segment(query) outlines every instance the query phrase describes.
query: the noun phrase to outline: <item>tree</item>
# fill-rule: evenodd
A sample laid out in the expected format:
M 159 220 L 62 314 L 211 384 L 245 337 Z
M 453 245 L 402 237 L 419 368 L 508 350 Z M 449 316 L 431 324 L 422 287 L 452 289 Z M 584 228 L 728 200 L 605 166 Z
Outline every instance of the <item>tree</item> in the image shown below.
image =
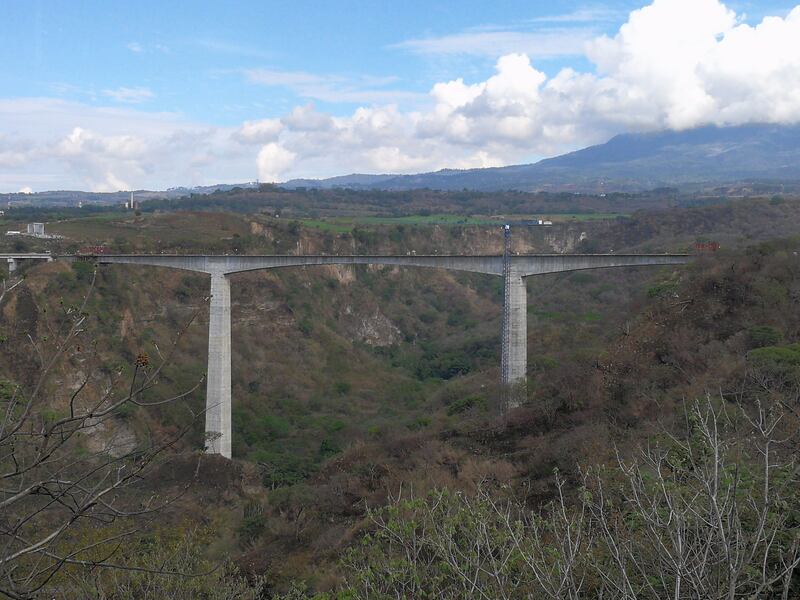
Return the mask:
M 438 489 L 423 498 L 398 498 L 384 509 L 368 512 L 372 530 L 346 555 L 347 589 L 357 598 L 551 598 L 679 599 L 794 598 L 800 590 L 796 577 L 800 556 L 800 499 L 797 495 L 798 467 L 793 454 L 798 438 L 797 420 L 781 405 L 731 408 L 707 398 L 691 405 L 686 414 L 687 427 L 685 436 L 664 435 L 664 439 L 641 450 L 637 460 L 627 461 L 620 457 L 612 468 L 593 467 L 585 470 L 574 498 L 567 497 L 565 481 L 556 473 L 557 496 L 547 508 L 535 513 L 516 501 L 499 499 L 484 486 L 474 496 Z
M 62 305 L 61 311 L 39 326 L 42 336 L 33 331 L 15 337 L 14 344 L 28 343 L 30 382 L 24 385 L 6 381 L 0 388 L 0 593 L 12 598 L 28 598 L 47 589 L 67 567 L 81 567 L 96 572 L 106 569 L 161 573 L 165 570 L 157 565 L 135 566 L 135 561 L 117 562 L 121 549 L 141 531 L 144 518 L 162 509 L 173 500 L 145 492 L 140 484 L 153 467 L 172 450 L 191 424 L 178 434 L 161 440 L 155 437 L 131 447 L 91 450 L 86 440 L 128 408 L 173 402 L 189 394 L 147 402 L 143 395 L 154 387 L 180 336 L 174 341 L 172 349 L 155 361 L 142 352 L 132 365 L 111 370 L 99 360 L 88 324 L 87 303 L 94 287 L 95 272 L 85 297 L 79 306 Z M 76 374 L 75 364 L 88 365 L 66 407 L 53 403 L 53 387 L 64 372 Z M 4 283 L 0 295 L 0 308 L 21 282 Z M 182 335 L 194 318 L 181 330 Z

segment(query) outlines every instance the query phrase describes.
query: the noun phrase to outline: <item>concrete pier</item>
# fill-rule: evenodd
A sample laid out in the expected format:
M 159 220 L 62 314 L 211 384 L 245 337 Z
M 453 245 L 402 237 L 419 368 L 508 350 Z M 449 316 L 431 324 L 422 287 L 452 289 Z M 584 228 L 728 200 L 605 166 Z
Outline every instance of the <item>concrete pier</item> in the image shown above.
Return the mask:
M 17 260 L 13 258 L 8 258 L 7 261 L 9 274 L 13 274 L 17 269 Z
M 503 320 L 503 341 L 501 361 L 501 382 L 506 388 L 506 410 L 517 407 L 524 401 L 526 393 L 527 357 L 527 302 L 525 281 L 513 265 L 505 276 L 505 290 Z
M 230 282 L 224 273 L 211 273 L 209 321 L 206 414 L 206 452 L 213 454 L 220 454 L 231 459 L 231 319 Z

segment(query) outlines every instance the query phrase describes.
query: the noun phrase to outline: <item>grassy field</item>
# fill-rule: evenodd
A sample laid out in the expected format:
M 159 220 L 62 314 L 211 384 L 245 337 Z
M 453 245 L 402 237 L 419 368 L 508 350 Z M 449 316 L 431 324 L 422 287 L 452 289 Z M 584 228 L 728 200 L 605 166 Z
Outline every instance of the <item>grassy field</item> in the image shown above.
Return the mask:
M 393 216 L 368 216 L 336 217 L 325 219 L 303 219 L 299 221 L 305 226 L 340 233 L 351 231 L 355 227 L 361 225 L 397 225 L 424 226 L 428 225 L 461 226 L 467 225 L 488 226 L 499 226 L 506 223 L 512 223 L 537 219 L 549 220 L 553 222 L 583 221 L 612 219 L 629 215 L 621 213 L 568 213 L 570 214 L 536 215 L 517 215 L 471 216 L 447 214 Z

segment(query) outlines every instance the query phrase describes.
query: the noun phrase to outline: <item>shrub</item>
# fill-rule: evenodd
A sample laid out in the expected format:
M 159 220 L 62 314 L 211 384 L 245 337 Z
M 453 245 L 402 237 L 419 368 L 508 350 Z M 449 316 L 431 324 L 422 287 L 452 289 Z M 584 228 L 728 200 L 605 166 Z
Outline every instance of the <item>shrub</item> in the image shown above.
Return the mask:
M 266 523 L 263 507 L 259 502 L 250 502 L 244 506 L 244 516 L 241 522 L 237 528 L 237 535 L 243 544 L 247 544 L 253 542 L 263 533 Z
M 748 334 L 752 348 L 760 348 L 766 346 L 773 346 L 780 342 L 782 338 L 781 332 L 774 328 L 769 326 L 753 326 L 748 330 Z
M 447 414 L 451 416 L 465 412 L 477 406 L 486 407 L 486 400 L 482 396 L 476 395 L 471 395 L 452 402 L 448 407 Z
M 648 288 L 647 293 L 648 297 L 652 298 L 656 298 L 673 296 L 676 294 L 678 287 L 678 283 L 675 281 L 666 281 L 664 282 L 660 282 Z
M 321 459 L 324 460 L 332 456 L 341 452 L 341 449 L 335 441 L 330 438 L 325 438 L 321 441 L 318 453 Z
M 334 393 L 341 396 L 348 394 L 351 390 L 352 386 L 349 382 L 339 381 L 334 384 L 333 389 Z

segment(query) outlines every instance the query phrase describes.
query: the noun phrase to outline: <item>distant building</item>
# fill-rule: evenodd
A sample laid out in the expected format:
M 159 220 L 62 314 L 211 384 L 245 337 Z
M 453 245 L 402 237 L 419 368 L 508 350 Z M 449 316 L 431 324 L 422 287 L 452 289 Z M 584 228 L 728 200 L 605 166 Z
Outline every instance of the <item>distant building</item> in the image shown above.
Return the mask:
M 41 237 L 45 236 L 45 230 L 44 223 L 29 223 L 27 226 L 27 234 L 32 236 Z
M 63 239 L 62 235 L 48 234 L 45 231 L 45 223 L 28 223 L 25 232 L 17 231 L 7 231 L 6 235 L 11 236 L 21 235 L 44 239 Z

